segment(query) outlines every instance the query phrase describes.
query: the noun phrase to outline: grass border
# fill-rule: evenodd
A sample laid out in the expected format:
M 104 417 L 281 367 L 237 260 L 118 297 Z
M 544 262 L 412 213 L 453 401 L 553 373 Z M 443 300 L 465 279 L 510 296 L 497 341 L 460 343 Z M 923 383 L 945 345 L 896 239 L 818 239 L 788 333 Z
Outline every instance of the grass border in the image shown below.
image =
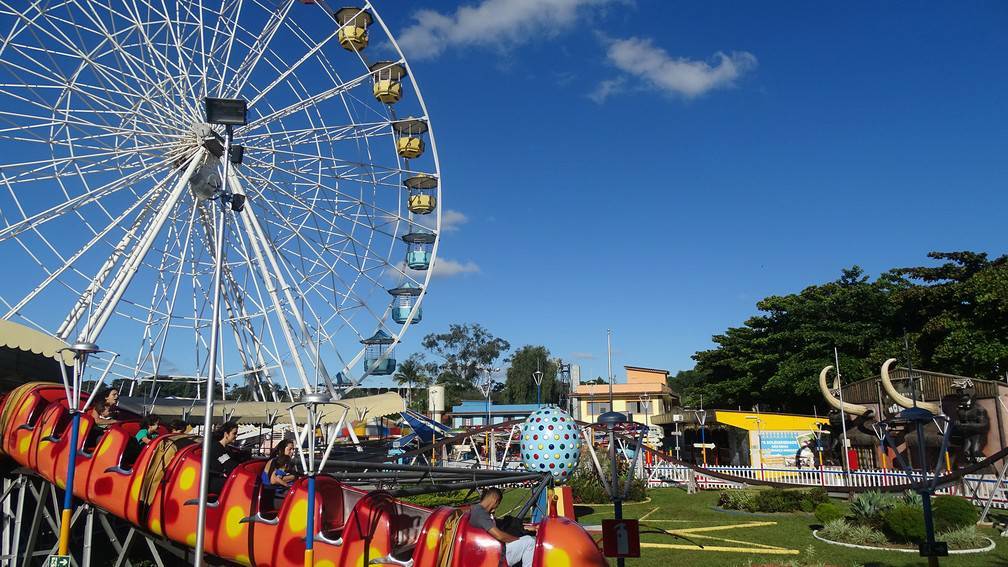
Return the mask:
M 880 550 L 907 553 L 918 553 L 919 549 L 907 548 L 879 547 L 847 543 L 830 540 L 818 535 L 818 530 L 813 530 L 812 534 L 814 538 L 822 542 L 829 544 L 858 549 L 876 551 Z M 949 550 L 949 554 L 977 554 L 989 552 L 996 548 L 996 544 L 994 540 L 986 536 L 980 536 L 987 540 L 991 543 L 983 548 L 978 548 L 962 550 Z

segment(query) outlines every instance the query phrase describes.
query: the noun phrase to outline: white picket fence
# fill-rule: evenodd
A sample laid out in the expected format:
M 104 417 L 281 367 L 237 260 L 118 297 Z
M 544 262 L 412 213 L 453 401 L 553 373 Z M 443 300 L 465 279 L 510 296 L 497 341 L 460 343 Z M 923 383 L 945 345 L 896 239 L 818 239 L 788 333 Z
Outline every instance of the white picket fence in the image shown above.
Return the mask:
M 696 472 L 685 466 L 659 462 L 646 471 L 649 486 L 688 485 L 692 477 L 696 487 L 703 490 L 716 490 L 746 487 L 744 480 L 767 481 L 805 487 L 822 487 L 832 491 L 842 492 L 849 488 L 883 488 L 891 486 L 908 484 L 911 480 L 905 472 L 880 469 L 864 469 L 847 472 L 837 467 L 817 468 L 759 468 L 736 466 L 710 466 L 707 470 L 743 479 L 739 483 L 703 474 L 702 469 Z M 1008 486 L 998 488 L 996 475 L 983 475 L 967 475 L 957 483 L 938 490 L 938 494 L 954 494 L 971 498 L 980 503 L 986 502 L 993 494 L 992 507 L 1008 509 Z

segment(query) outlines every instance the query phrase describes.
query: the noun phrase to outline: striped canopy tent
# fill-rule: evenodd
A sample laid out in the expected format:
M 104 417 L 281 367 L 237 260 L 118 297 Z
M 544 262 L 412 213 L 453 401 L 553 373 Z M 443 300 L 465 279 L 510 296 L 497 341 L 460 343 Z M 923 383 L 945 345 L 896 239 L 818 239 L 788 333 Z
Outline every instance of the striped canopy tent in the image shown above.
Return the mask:
M 28 381 L 46 381 L 61 382 L 61 374 L 59 364 L 61 360 L 67 365 L 72 365 L 72 354 L 60 351 L 68 346 L 62 341 L 52 336 L 26 326 L 6 320 L 0 320 L 0 392 L 5 392 Z

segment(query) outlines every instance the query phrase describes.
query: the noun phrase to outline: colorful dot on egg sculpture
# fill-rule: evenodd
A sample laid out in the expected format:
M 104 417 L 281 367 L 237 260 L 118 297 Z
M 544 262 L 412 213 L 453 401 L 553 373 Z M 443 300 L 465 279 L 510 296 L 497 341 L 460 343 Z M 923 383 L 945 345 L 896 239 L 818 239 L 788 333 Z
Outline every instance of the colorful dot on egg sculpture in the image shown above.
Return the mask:
M 569 472 L 577 466 L 581 441 L 573 420 L 570 415 L 555 406 L 543 406 L 528 417 L 522 427 L 522 433 L 535 432 L 532 439 L 522 438 L 520 451 L 523 456 L 523 463 L 528 470 L 540 472 L 549 471 L 559 483 L 569 479 Z M 553 449 L 560 436 L 554 432 L 558 429 L 564 430 L 564 451 L 561 453 L 545 451 L 538 434 L 540 430 L 551 433 L 547 437 L 555 443 L 547 445 L 549 449 Z M 542 426 L 548 422 L 548 428 Z

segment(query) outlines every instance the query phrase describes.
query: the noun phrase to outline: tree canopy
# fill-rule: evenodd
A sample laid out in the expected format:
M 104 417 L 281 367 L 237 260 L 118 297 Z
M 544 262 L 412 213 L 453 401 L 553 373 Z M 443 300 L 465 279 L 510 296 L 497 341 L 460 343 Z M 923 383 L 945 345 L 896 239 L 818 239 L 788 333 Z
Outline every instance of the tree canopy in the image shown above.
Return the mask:
M 556 361 L 551 359 L 549 350 L 544 346 L 535 346 L 527 345 L 517 349 L 509 361 L 506 380 L 502 392 L 501 401 L 505 403 L 520 404 L 535 403 L 537 398 L 537 388 L 532 374 L 539 369 L 543 374 L 541 386 L 542 404 L 557 404 L 559 397 L 559 389 L 556 381 L 558 369 Z
M 435 382 L 445 386 L 447 404 L 451 406 L 466 398 L 482 398 L 476 386 L 480 367 L 490 367 L 510 349 L 510 342 L 496 337 L 485 328 L 477 323 L 470 324 L 451 324 L 448 331 L 444 333 L 434 333 L 426 335 L 422 341 L 422 346 L 438 356 L 441 360 L 430 364 L 428 368 L 431 374 L 436 376 Z
M 982 378 L 1002 377 L 1008 368 L 1008 255 L 991 260 L 982 252 L 932 252 L 928 256 L 943 263 L 937 266 L 890 269 L 872 281 L 858 265 L 843 270 L 838 280 L 808 287 L 798 293 L 764 298 L 756 304 L 760 313 L 712 338 L 717 347 L 695 353 L 696 368 L 678 373 L 670 382 L 688 404 L 697 405 L 701 393 L 707 407 L 750 407 L 757 403 L 767 410 L 810 411 L 812 404 L 823 406 L 816 384 L 821 367 L 833 363 L 833 347 L 839 349 L 841 370 L 848 381 L 874 376 L 885 359 L 893 356 L 905 365 L 904 334 L 910 347 L 909 355 L 915 367 Z

